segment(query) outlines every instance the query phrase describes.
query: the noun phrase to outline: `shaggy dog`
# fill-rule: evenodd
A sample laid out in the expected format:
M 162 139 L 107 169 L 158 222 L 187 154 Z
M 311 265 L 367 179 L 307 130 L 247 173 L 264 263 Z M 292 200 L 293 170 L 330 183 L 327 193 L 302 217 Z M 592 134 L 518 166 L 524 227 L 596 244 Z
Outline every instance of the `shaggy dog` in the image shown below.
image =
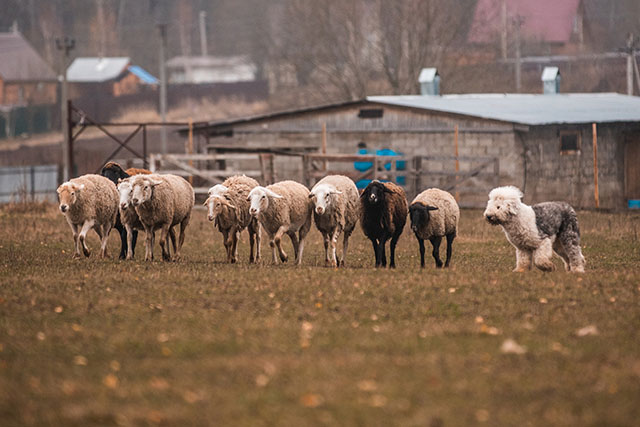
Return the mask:
M 517 263 L 514 271 L 520 272 L 531 269 L 532 262 L 538 268 L 544 271 L 552 271 L 554 266 L 551 260 L 554 250 L 563 260 L 566 270 L 580 273 L 584 272 L 585 261 L 580 249 L 580 233 L 576 213 L 570 205 L 564 202 L 546 202 L 530 206 L 520 202 L 523 195 L 518 188 L 511 186 L 494 188 L 489 194 L 489 201 L 483 215 L 490 224 L 501 226 L 508 240 L 516 249 L 516 255 Z

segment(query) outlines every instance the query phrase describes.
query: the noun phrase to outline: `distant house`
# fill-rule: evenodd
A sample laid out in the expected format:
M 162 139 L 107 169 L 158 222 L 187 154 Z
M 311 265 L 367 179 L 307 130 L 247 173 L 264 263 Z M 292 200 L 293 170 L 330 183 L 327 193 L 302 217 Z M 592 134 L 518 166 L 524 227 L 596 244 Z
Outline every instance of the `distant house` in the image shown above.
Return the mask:
M 545 45 L 549 53 L 568 53 L 576 50 L 584 41 L 583 9 L 581 0 L 539 0 L 535 1 L 525 0 L 478 0 L 474 14 L 473 22 L 468 37 L 468 41 L 474 44 L 500 46 L 505 43 L 504 49 L 510 46 L 512 51 L 515 40 L 516 25 L 520 25 L 520 38 L 523 44 L 532 42 Z
M 57 103 L 57 75 L 18 31 L 6 33 L 0 33 L 0 138 L 47 130 L 51 128 L 52 112 L 50 106 Z
M 107 96 L 117 97 L 137 93 L 144 87 L 154 87 L 158 84 L 158 80 L 139 66 L 132 66 L 128 57 L 81 57 L 74 60 L 67 70 L 67 79 L 70 84 L 70 97 L 97 96 Z
M 256 80 L 256 66 L 245 56 L 178 56 L 169 60 L 166 64 L 169 74 L 169 83 L 179 84 L 182 83 L 192 84 L 213 83 L 227 83 L 248 82 Z

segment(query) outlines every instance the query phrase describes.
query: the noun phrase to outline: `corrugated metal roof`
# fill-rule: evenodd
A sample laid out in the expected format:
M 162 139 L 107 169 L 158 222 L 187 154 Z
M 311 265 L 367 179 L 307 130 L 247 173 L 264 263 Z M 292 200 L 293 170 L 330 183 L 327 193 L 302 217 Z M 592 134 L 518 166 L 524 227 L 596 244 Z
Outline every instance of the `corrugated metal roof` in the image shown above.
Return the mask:
M 127 57 L 84 57 L 82 58 L 76 58 L 67 70 L 67 80 L 70 82 L 102 82 L 117 78 L 126 68 L 131 60 Z
M 0 33 L 0 77 L 6 81 L 57 81 L 57 76 L 53 70 L 40 56 L 36 51 L 23 37 L 20 33 L 10 32 L 12 33 Z
M 481 94 L 430 96 L 411 95 L 407 96 L 372 96 L 365 98 L 370 102 L 464 115 L 474 117 L 528 125 L 596 123 L 623 122 L 640 122 L 640 97 L 627 96 L 614 93 L 599 93 L 595 94 L 561 94 L 547 95 L 525 94 Z
M 141 67 L 136 65 L 128 66 L 128 70 L 139 78 L 143 83 L 150 84 L 159 84 L 159 80 Z

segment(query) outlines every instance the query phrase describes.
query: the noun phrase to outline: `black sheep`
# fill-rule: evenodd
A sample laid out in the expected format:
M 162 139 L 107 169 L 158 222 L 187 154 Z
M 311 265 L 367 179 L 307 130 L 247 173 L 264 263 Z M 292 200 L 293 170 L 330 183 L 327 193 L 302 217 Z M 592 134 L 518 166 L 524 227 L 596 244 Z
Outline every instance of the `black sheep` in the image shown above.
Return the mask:
M 374 179 L 364 190 L 360 197 L 361 209 L 361 226 L 364 233 L 372 242 L 376 261 L 376 267 L 386 267 L 385 243 L 390 239 L 390 267 L 395 269 L 395 247 L 407 220 L 408 205 L 404 190 L 397 185 L 390 182 L 383 183 Z
M 152 173 L 143 169 L 137 169 L 131 168 L 126 171 L 117 163 L 113 162 L 109 162 L 101 169 L 101 175 L 109 179 L 117 186 L 118 184 L 118 179 L 124 179 L 139 173 Z M 127 232 L 121 221 L 119 212 L 118 211 L 115 227 L 120 234 L 121 242 L 121 249 L 119 257 L 121 259 L 125 259 L 127 251 Z M 132 250 L 135 255 L 135 248 L 137 240 L 138 231 L 134 229 L 132 237 Z M 128 171 L 132 171 L 133 173 L 129 175 Z

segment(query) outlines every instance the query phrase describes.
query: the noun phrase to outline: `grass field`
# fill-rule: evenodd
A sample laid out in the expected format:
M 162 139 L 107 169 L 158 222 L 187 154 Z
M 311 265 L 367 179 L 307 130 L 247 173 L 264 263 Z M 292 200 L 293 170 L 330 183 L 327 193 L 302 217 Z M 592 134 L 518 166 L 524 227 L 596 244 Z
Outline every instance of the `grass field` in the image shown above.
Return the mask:
M 398 270 L 374 270 L 372 249 L 358 228 L 353 238 L 347 269 L 322 268 L 323 256 L 319 232 L 312 230 L 301 267 L 268 265 L 269 247 L 263 240 L 263 266 L 247 265 L 248 237 L 244 232 L 238 265 L 225 265 L 220 233 L 214 233 L 203 211 L 195 211 L 180 263 L 143 262 L 144 248 L 139 245 L 135 261 L 90 259 L 72 260 L 72 235 L 56 206 L 32 206 L 25 210 L 19 205 L 0 209 L 0 425 L 104 425 L 362 425 L 456 426 L 462 425 L 638 425 L 640 415 L 640 214 L 579 213 L 588 272 L 582 275 L 553 272 L 512 273 L 516 256 L 501 231 L 483 222 L 480 211 L 463 211 L 451 270 L 435 271 L 430 257 L 427 269 L 420 270 L 417 243 L 407 228 L 399 243 Z M 503 353 L 500 346 L 510 338 L 519 345 L 517 353 Z M 115 231 L 110 239 L 110 255 L 117 255 L 119 242 Z M 88 241 L 96 255 L 98 240 L 93 233 Z

